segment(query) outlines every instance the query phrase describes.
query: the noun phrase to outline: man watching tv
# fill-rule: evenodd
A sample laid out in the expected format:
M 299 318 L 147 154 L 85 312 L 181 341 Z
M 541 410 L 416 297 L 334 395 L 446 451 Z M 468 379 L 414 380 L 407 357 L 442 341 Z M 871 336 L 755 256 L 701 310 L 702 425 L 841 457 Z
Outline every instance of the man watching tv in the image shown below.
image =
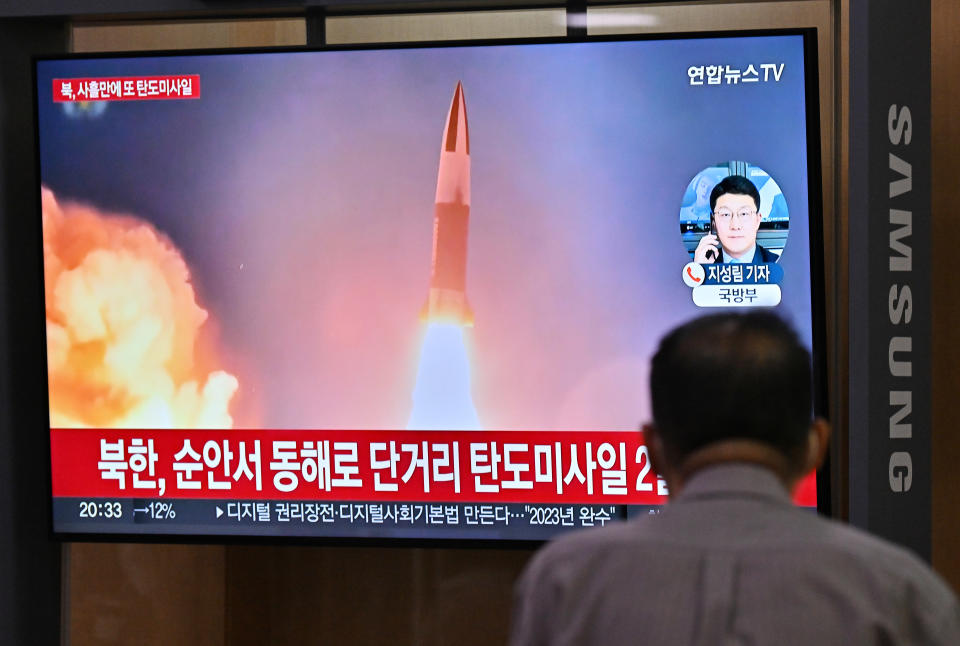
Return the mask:
M 757 243 L 756 239 L 762 217 L 760 213 L 760 194 L 753 182 L 740 175 L 730 175 L 718 183 L 710 193 L 710 202 L 712 231 L 702 237 L 694 253 L 694 261 L 702 264 L 719 263 L 760 263 L 777 262 L 779 255 L 764 248 Z
M 717 314 L 693 320 L 666 335 L 652 361 L 650 379 L 653 421 L 642 428 L 654 467 L 667 481 L 671 500 L 657 515 L 566 535 L 535 554 L 516 587 L 512 646 L 554 645 L 709 645 L 912 644 L 937 645 L 960 644 L 960 605 L 945 583 L 914 555 L 896 546 L 792 504 L 790 492 L 801 477 L 820 465 L 826 452 L 830 429 L 825 420 L 812 418 L 811 358 L 789 326 L 771 313 Z

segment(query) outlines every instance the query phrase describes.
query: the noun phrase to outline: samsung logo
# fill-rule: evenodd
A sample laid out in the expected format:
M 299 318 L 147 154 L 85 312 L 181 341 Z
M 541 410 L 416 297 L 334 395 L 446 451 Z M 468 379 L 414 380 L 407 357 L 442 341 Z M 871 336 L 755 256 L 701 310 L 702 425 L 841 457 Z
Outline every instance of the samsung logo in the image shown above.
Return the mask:
M 912 229 L 912 211 L 909 207 L 912 190 L 912 166 L 902 153 L 898 155 L 891 150 L 888 157 L 890 173 L 889 194 L 889 266 L 890 286 L 888 294 L 888 314 L 895 331 L 888 341 L 888 365 L 890 376 L 897 380 L 903 380 L 903 388 L 889 390 L 889 438 L 894 441 L 896 450 L 892 451 L 889 458 L 889 485 L 893 492 L 902 493 L 910 490 L 913 479 L 913 467 L 911 454 L 912 428 L 911 418 L 913 398 L 912 381 L 912 351 L 913 339 L 910 326 L 913 310 L 912 294 L 910 285 L 913 271 L 911 239 Z M 888 136 L 891 147 L 908 147 L 912 137 L 912 119 L 909 107 L 892 104 L 888 112 Z

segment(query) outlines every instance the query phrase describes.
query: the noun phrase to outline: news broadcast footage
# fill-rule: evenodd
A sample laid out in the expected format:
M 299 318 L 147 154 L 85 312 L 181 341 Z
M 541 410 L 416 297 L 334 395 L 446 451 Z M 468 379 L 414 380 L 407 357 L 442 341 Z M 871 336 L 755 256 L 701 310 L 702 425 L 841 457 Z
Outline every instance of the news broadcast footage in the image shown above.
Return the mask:
M 790 320 L 813 349 L 810 229 L 808 135 L 803 34 L 778 34 L 583 42 L 49 59 L 36 62 L 43 243 L 54 531 L 64 534 L 169 535 L 416 539 L 545 540 L 561 532 L 656 512 L 669 493 L 652 469 L 638 427 L 649 418 L 648 361 L 665 331 L 712 308 L 771 307 Z M 696 184 L 742 173 L 761 187 L 758 242 L 775 239 L 775 262 L 692 264 L 694 246 L 711 231 Z M 798 505 L 817 506 L 812 473 L 795 495 Z M 694 384 L 690 397 L 709 397 L 709 384 Z

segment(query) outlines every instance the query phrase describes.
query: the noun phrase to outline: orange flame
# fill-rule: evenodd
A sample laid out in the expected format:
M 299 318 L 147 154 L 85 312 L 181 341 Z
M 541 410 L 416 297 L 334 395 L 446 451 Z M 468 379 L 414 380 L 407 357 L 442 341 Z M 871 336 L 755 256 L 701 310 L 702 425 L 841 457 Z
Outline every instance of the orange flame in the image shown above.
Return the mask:
M 55 427 L 152 428 L 230 428 L 233 424 L 228 405 L 238 388 L 237 378 L 223 370 L 205 371 L 198 364 L 198 334 L 209 314 L 198 305 L 186 262 L 171 241 L 145 222 L 134 217 L 103 214 L 94 208 L 73 204 L 59 205 L 51 190 L 43 188 L 42 205 L 47 337 L 51 425 Z

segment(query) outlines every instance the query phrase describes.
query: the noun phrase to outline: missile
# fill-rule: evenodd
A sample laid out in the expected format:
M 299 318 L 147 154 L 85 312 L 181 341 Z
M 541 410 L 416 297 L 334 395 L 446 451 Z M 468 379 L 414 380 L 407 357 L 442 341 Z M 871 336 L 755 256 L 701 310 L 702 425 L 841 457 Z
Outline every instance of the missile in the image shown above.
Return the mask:
M 462 84 L 458 81 L 451 103 L 442 139 L 434 211 L 432 257 L 428 296 L 420 316 L 427 321 L 452 323 L 464 326 L 473 326 L 473 314 L 466 300 L 466 272 L 467 246 L 470 206 L 470 172 L 469 137 L 465 104 Z

